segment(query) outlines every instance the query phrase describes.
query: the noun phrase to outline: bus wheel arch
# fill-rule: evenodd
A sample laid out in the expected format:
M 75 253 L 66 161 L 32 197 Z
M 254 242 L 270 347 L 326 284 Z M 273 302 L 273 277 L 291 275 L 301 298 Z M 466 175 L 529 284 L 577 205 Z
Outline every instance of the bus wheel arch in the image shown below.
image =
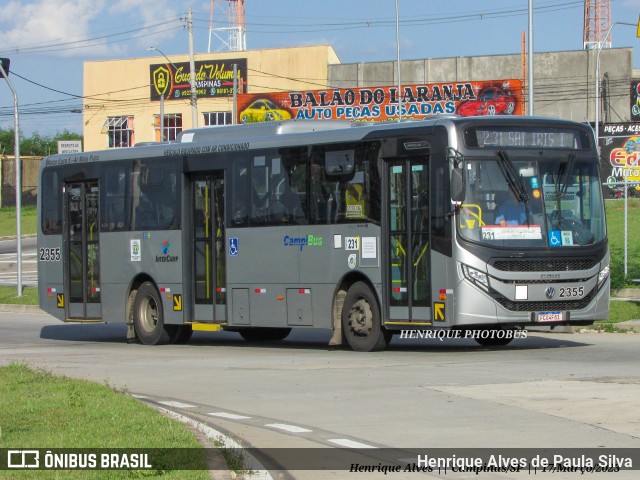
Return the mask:
M 132 306 L 130 305 L 131 310 L 127 317 L 131 318 L 136 337 L 145 345 L 157 345 L 169 343 L 171 338 L 164 322 L 164 315 L 162 299 L 155 283 L 148 277 L 143 276 L 136 279 L 130 290 L 129 301 L 133 298 Z
M 360 351 L 374 351 L 386 349 L 391 337 L 382 324 L 382 320 L 380 302 L 376 290 L 370 282 L 363 277 L 353 276 L 350 280 L 345 280 L 338 289 L 334 301 L 334 308 L 341 300 L 343 304 L 340 314 L 342 337 L 353 350 Z M 342 292 L 346 292 L 342 298 Z

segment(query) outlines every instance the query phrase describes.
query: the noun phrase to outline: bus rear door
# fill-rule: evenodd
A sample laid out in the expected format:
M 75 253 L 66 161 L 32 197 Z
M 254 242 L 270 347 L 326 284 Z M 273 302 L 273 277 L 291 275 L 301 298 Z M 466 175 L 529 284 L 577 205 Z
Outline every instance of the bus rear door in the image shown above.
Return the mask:
M 194 310 L 195 320 L 201 322 L 213 322 L 218 323 L 226 320 L 226 285 L 224 195 L 224 173 L 220 171 L 196 176 L 193 180 L 193 197 L 194 225 L 193 234 Z
M 388 185 L 387 196 L 388 201 L 386 231 L 389 264 L 386 269 L 386 286 L 385 290 L 390 306 L 389 317 L 392 325 L 393 321 L 430 323 L 431 318 L 430 303 L 429 223 L 428 180 L 428 165 L 423 157 L 388 161 L 386 170 L 387 180 L 383 183 Z
M 101 319 L 99 225 L 99 185 L 97 180 L 67 182 L 64 186 L 64 236 L 65 246 L 64 250 L 65 290 L 67 294 L 66 306 L 66 318 L 71 319 Z

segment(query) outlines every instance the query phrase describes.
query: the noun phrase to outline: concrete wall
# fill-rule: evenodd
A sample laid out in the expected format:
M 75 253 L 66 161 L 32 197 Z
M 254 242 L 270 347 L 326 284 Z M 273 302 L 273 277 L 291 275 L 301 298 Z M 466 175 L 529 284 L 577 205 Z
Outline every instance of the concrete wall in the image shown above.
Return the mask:
M 36 205 L 39 165 L 43 157 L 21 156 L 20 161 L 22 167 L 21 170 L 22 195 L 21 200 L 22 205 Z M 16 164 L 14 156 L 0 156 L 0 207 L 10 207 L 16 205 L 16 173 L 15 166 Z
M 538 53 L 534 54 L 534 114 L 580 121 L 594 121 L 595 91 L 594 83 L 596 55 L 594 51 L 579 50 L 560 52 Z M 523 78 L 523 59 L 521 55 L 497 55 L 493 56 L 402 60 L 401 65 L 401 81 L 405 84 L 417 84 L 441 82 L 516 79 Z M 601 111 L 601 122 L 609 114 L 609 122 L 621 122 L 630 120 L 630 82 L 633 75 L 632 66 L 632 49 L 628 48 L 602 50 L 600 57 L 600 70 L 601 78 L 608 73 L 610 108 L 608 112 Z M 338 88 L 381 86 L 397 84 L 397 65 L 395 61 L 383 62 L 329 65 L 329 85 Z M 525 101 L 529 98 L 525 90 Z

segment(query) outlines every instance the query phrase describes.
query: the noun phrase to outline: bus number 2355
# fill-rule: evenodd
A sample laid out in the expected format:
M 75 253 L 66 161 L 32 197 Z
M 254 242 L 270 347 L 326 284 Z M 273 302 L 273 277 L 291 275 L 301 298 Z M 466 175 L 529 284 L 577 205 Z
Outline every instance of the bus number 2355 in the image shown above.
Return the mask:
M 60 248 L 39 248 L 39 261 L 61 261 L 61 253 Z

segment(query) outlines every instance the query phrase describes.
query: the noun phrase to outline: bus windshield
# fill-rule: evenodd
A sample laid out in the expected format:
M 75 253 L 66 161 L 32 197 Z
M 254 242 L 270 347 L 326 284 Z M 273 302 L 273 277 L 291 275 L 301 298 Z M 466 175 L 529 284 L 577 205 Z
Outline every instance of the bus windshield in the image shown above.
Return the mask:
M 458 208 L 457 223 L 459 236 L 464 239 L 497 247 L 521 248 L 560 247 L 569 248 L 597 243 L 605 238 L 604 206 L 599 183 L 599 177 L 596 163 L 577 160 L 574 154 L 560 155 L 556 158 L 539 159 L 524 155 L 512 158 L 505 152 L 498 151 L 495 160 L 465 158 L 466 193 L 464 202 Z

